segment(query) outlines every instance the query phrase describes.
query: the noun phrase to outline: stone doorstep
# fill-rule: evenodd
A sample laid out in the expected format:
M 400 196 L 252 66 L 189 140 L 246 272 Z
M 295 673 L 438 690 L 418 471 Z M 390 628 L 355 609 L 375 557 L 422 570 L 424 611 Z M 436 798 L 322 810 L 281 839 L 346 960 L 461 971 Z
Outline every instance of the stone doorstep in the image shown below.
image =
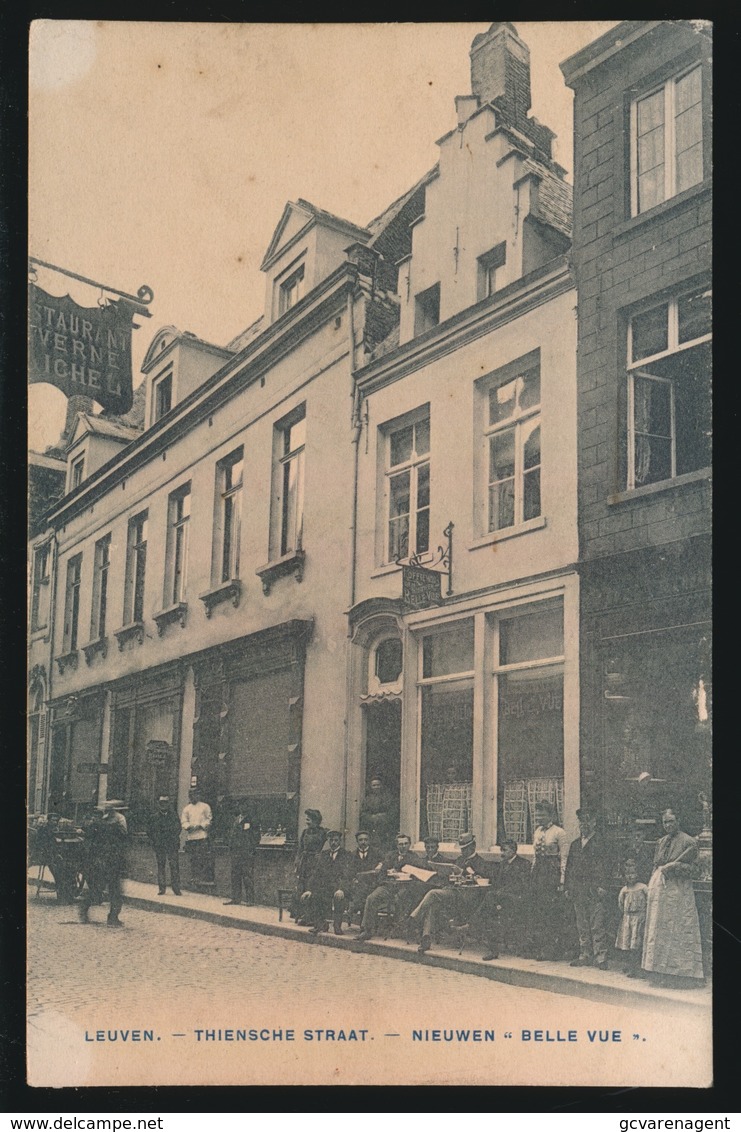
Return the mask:
M 141 909 L 206 920 L 221 925 L 304 943 L 381 956 L 471 974 L 494 981 L 622 1005 L 644 1005 L 661 1010 L 674 1009 L 679 1006 L 692 1011 L 709 1011 L 712 1006 L 711 986 L 688 990 L 654 987 L 643 980 L 629 980 L 619 971 L 602 972 L 592 968 L 570 968 L 567 962 L 542 962 L 510 956 L 486 963 L 471 954 L 459 955 L 457 949 L 439 948 L 419 956 L 416 948 L 397 940 L 379 940 L 358 944 L 354 934 L 335 935 L 330 931 L 317 936 L 290 920 L 277 921 L 278 908 L 261 906 L 224 906 L 222 898 L 183 890 L 181 898 L 169 893 L 160 897 L 154 885 L 128 880 L 123 885 L 126 902 Z

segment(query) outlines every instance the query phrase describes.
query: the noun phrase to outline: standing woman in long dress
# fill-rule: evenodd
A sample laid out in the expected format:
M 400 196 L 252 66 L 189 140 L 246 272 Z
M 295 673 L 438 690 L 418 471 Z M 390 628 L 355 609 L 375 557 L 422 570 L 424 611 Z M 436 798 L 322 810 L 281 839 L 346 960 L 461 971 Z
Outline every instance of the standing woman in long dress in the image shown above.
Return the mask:
M 667 978 L 687 978 L 701 980 L 703 976 L 702 955 L 699 922 L 692 880 L 692 868 L 698 853 L 697 843 L 692 837 L 680 830 L 678 818 L 673 810 L 667 808 L 662 815 L 662 822 L 665 832 L 656 849 L 652 874 L 649 880 L 642 964 L 643 969 L 657 977 L 656 981 L 661 982 Z

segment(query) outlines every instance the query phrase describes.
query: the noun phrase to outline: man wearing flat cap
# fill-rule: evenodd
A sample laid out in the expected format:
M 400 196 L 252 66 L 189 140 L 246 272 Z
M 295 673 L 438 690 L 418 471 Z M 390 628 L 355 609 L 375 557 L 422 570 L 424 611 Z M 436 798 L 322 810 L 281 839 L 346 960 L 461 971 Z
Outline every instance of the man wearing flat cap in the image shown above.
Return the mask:
M 566 897 L 573 901 L 579 942 L 579 956 L 572 961 L 572 966 L 586 966 L 593 965 L 602 970 L 607 970 L 607 940 L 604 902 L 607 897 L 610 873 L 606 843 L 597 827 L 597 814 L 593 807 L 585 805 L 576 811 L 581 834 L 571 844 L 566 865 L 564 887 Z
M 169 864 L 172 892 L 177 896 L 181 895 L 179 861 L 181 823 L 173 807 L 169 796 L 162 795 L 158 797 L 157 807 L 150 820 L 148 834 L 156 857 L 159 895 L 165 895 L 167 885 L 167 865 Z
M 107 920 L 109 927 L 123 927 L 119 915 L 123 904 L 122 891 L 122 880 L 125 850 L 128 832 L 126 819 L 120 811 L 126 808 L 125 803 L 119 800 L 109 800 L 97 808 L 99 819 L 88 826 L 90 874 L 87 887 L 83 892 L 79 906 L 79 913 L 81 922 L 88 922 L 90 904 L 99 902 L 101 889 L 108 888 L 110 905 Z
M 474 887 L 478 879 L 490 879 L 490 866 L 477 854 L 475 837 L 469 830 L 461 834 L 459 841 L 460 855 L 455 861 L 457 883 L 446 888 L 434 889 L 426 894 L 421 902 L 411 913 L 409 919 L 413 926 L 421 928 L 422 936 L 418 951 L 422 953 L 428 951 L 449 919 L 459 919 L 468 912 L 470 901 L 466 898 L 471 895 L 465 891 L 465 886 Z

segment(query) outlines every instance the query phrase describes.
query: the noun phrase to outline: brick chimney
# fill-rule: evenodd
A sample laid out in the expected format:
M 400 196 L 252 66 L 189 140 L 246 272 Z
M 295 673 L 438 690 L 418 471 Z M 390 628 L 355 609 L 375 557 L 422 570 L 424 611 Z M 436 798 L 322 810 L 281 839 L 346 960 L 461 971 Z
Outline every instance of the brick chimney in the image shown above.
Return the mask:
M 527 118 L 531 106 L 530 61 L 529 48 L 520 38 L 511 22 L 494 22 L 487 31 L 474 37 L 470 53 L 472 94 L 478 97 L 481 104 L 496 101 L 513 125 L 521 129 Z

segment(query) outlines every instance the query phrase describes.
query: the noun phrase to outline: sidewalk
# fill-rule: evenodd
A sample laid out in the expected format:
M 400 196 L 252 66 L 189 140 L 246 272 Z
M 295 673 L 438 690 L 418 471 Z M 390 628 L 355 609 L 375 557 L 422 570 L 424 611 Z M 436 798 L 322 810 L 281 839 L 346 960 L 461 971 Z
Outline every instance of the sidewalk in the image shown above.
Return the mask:
M 279 922 L 277 908 L 260 906 L 225 906 L 221 897 L 184 891 L 180 898 L 168 893 L 161 897 L 154 885 L 127 880 L 124 884 L 125 902 L 141 909 L 205 920 L 222 925 L 296 941 L 300 943 L 374 954 L 414 963 L 440 967 L 505 983 L 616 1004 L 648 1005 L 659 1010 L 682 1007 L 690 1011 L 709 1011 L 712 1005 L 711 986 L 688 989 L 673 989 L 654 987 L 644 980 L 630 980 L 617 969 L 604 972 L 593 968 L 571 968 L 567 962 L 543 962 L 511 956 L 485 963 L 480 959 L 481 949 L 474 944 L 469 945 L 461 956 L 455 948 L 437 948 L 420 956 L 415 947 L 398 940 L 375 940 L 361 944 L 356 942 L 357 929 L 349 928 L 341 938 L 329 932 L 317 936 L 290 920 L 288 914 Z

